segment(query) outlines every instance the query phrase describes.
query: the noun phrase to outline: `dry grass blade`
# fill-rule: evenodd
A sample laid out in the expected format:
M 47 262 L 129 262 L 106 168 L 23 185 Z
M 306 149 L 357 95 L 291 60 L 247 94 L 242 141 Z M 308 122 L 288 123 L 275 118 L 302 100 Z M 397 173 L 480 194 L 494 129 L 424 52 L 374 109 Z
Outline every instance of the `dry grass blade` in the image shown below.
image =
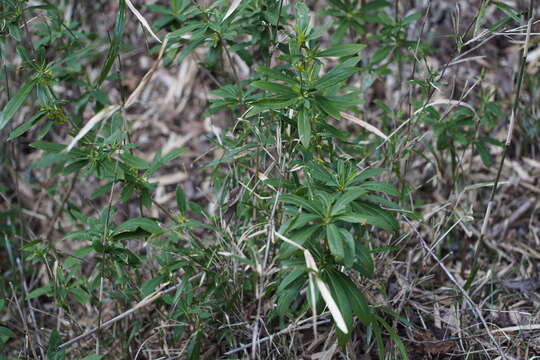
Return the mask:
M 91 118 L 70 143 L 65 150 L 65 152 L 69 152 L 95 125 L 104 120 L 106 120 L 111 117 L 114 113 L 120 109 L 120 105 L 112 105 L 103 109 Z
M 427 104 L 416 111 L 414 113 L 415 115 L 423 111 L 425 108 L 433 106 L 441 105 L 462 106 L 467 108 L 472 111 L 475 115 L 476 117 L 476 112 L 474 108 L 474 107 L 469 104 L 462 101 L 457 100 L 445 99 L 439 99 Z
M 382 138 L 386 141 L 388 140 L 388 137 L 382 132 L 374 126 L 352 115 L 342 111 L 340 114 L 342 117 L 355 123 L 359 125 L 370 132 Z
M 222 21 L 223 22 L 237 9 L 241 2 L 241 0 L 233 0 L 233 1 L 227 12 L 223 18 Z
M 135 90 L 131 93 L 126 102 L 123 109 L 126 109 L 133 105 L 152 77 L 155 72 L 159 66 L 163 57 L 169 38 L 167 34 L 159 52 L 158 57 L 149 70 L 144 76 L 140 83 L 137 86 Z
M 333 298 L 331 294 L 330 290 L 326 284 L 318 275 L 319 271 L 315 261 L 309 250 L 280 234 L 276 232 L 276 236 L 288 243 L 294 246 L 303 251 L 305 259 L 306 266 L 315 273 L 315 282 L 324 300 L 328 307 L 331 314 L 335 321 L 337 326 L 343 333 L 348 334 L 348 329 L 346 324 L 337 304 Z
M 144 17 L 142 15 L 134 6 L 130 0 L 126 0 L 126 3 L 129 8 L 138 19 L 146 30 L 160 43 L 162 42 L 156 34 L 152 31 L 151 27 Z

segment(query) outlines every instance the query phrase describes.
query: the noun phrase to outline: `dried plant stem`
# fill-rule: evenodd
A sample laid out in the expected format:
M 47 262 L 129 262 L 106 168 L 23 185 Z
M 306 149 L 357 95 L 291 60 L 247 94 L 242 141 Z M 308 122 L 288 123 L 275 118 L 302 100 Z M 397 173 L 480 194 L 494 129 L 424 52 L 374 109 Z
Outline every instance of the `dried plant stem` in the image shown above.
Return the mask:
M 22 264 L 19 258 L 16 259 L 18 269 L 20 274 L 21 278 L 22 287 L 24 292 L 27 303 L 28 310 L 30 315 L 31 322 L 34 329 L 36 340 L 42 359 L 46 359 L 44 351 L 44 347 L 42 342 L 40 333 L 35 314 L 30 299 L 28 299 L 29 290 L 24 277 L 24 273 L 23 269 Z
M 473 301 L 466 291 L 459 283 L 453 275 L 444 264 L 436 255 L 426 242 L 413 224 L 407 220 L 406 220 L 420 240 L 422 246 L 427 253 L 431 256 L 462 295 L 469 304 L 473 312 L 478 318 L 482 324 L 492 342 L 495 346 L 498 352 L 502 359 L 509 359 L 501 347 L 499 343 L 495 338 L 487 322 L 482 314 L 480 309 L 477 304 Z
M 118 321 L 123 319 L 127 317 L 136 311 L 152 303 L 158 299 L 162 296 L 171 292 L 179 288 L 183 285 L 183 281 L 180 281 L 179 283 L 163 290 L 159 290 L 151 294 L 139 302 L 134 306 L 128 310 L 105 322 L 104 322 L 97 327 L 82 334 L 58 346 L 58 350 L 59 349 L 65 348 L 95 333 L 113 324 Z M 188 282 L 195 280 L 203 276 L 202 272 L 189 278 Z
M 524 72 L 528 51 L 528 45 L 530 36 L 533 17 L 533 1 L 529 0 L 528 21 L 526 36 L 521 54 L 521 58 L 513 103 L 511 111 L 506 139 L 497 171 L 496 177 L 493 183 L 486 211 L 484 216 L 480 234 L 475 247 L 472 269 L 470 274 L 464 286 L 465 291 L 470 288 L 475 278 L 480 266 L 478 259 L 480 253 L 483 249 L 484 238 L 486 234 L 494 204 L 494 200 L 497 190 L 505 160 L 511 143 L 515 122 L 516 114 L 518 110 L 521 88 L 523 80 Z

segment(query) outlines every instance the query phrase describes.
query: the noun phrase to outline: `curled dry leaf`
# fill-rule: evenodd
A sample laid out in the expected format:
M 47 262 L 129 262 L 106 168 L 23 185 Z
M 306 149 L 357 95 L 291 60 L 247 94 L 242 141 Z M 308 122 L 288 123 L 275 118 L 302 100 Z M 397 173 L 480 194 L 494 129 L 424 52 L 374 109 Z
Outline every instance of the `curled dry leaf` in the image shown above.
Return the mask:
M 315 273 L 315 282 L 324 300 L 328 307 L 331 314 L 335 321 L 337 326 L 342 332 L 346 334 L 348 333 L 348 329 L 340 310 L 332 296 L 330 290 L 326 284 L 318 275 L 319 271 L 315 261 L 309 250 L 291 240 L 284 236 L 276 232 L 275 235 L 279 238 L 303 251 L 305 259 L 306 266 Z
M 141 14 L 134 6 L 130 0 L 126 0 L 126 3 L 128 7 L 138 19 L 146 30 L 160 43 L 162 42 L 156 34 L 152 31 L 151 27 L 144 17 Z
M 341 110 L 340 114 L 342 117 L 355 123 L 359 125 L 370 132 L 382 138 L 386 141 L 388 138 L 385 134 L 374 126 L 352 115 L 342 111 Z
M 223 18 L 222 22 L 224 21 L 237 9 L 241 2 L 241 0 L 233 0 L 233 1 L 227 12 Z
M 89 120 L 70 143 L 65 150 L 65 152 L 69 152 L 96 124 L 111 117 L 114 113 L 120 109 L 120 105 L 112 105 L 105 108 L 100 111 Z

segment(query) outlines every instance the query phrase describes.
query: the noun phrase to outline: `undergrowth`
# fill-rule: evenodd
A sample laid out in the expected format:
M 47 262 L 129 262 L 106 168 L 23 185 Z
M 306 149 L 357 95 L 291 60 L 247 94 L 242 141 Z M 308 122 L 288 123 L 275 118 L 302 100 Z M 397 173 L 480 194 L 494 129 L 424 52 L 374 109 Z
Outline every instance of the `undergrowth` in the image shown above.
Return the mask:
M 2 0 L 1 16 L 2 92 L 0 207 L 1 298 L 0 358 L 100 359 L 105 358 L 297 358 L 317 353 L 324 358 L 352 358 L 363 353 L 382 359 L 413 358 L 418 348 L 411 335 L 428 328 L 422 317 L 412 317 L 406 297 L 396 302 L 386 282 L 404 253 L 421 252 L 442 275 L 447 269 L 440 259 L 455 251 L 463 256 L 460 281 L 449 275 L 454 305 L 476 319 L 474 336 L 461 338 L 461 345 L 439 351 L 470 358 L 508 357 L 514 350 L 495 337 L 473 298 L 493 204 L 518 114 L 525 141 L 521 156 L 533 157 L 539 128 L 535 106 L 521 112 L 520 93 L 536 88 L 536 81 L 525 73 L 526 90 L 521 89 L 534 9 L 518 9 L 499 1 L 482 1 L 473 22 L 445 36 L 453 52 L 445 64 L 433 67 L 429 59 L 438 50 L 426 35 L 431 3 L 422 11 L 391 1 L 337 0 L 302 2 L 245 0 L 224 1 L 114 2 L 115 14 L 105 25 L 100 2 Z M 199 119 L 222 119 L 226 125 L 221 128 L 211 123 L 201 140 L 208 150 L 194 155 L 189 145 L 164 150 L 141 146 L 142 133 L 133 125 L 147 103 L 151 80 L 162 69 L 174 69 L 189 60 L 194 62 L 208 85 L 208 104 Z M 486 80 L 489 74 L 483 70 L 446 98 L 435 92 L 450 85 L 445 75 L 485 39 L 521 25 L 522 47 L 511 98 L 502 98 Z M 425 232 L 417 230 L 431 222 L 423 210 L 430 197 L 426 192 L 446 197 L 454 211 L 431 229 L 434 242 L 426 245 Z M 185 166 L 189 176 L 200 176 L 194 192 L 208 190 L 199 198 L 181 184 L 160 186 L 160 175 Z M 149 53 L 155 62 L 144 71 L 130 72 L 140 80 L 129 90 L 124 58 L 136 53 Z M 486 171 L 499 169 L 496 176 L 472 184 L 467 172 L 476 166 Z M 492 194 L 479 193 L 478 202 L 466 208 L 458 202 L 466 191 L 489 188 Z M 377 85 L 394 82 L 396 91 L 377 97 Z M 464 232 L 477 237 L 469 245 L 457 240 Z M 167 202 L 158 201 L 159 186 L 172 195 Z M 468 224 L 484 224 L 476 234 Z M 417 161 L 426 167 L 418 174 Z

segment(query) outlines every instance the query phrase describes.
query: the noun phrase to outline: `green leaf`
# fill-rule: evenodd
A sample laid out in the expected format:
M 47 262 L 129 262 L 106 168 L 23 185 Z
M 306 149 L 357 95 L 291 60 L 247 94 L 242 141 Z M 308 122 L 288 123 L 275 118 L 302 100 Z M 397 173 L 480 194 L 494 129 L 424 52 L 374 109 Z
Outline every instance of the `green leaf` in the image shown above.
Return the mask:
M 374 181 L 368 181 L 370 182 L 365 182 L 358 186 L 360 187 L 360 188 L 371 191 L 375 191 L 385 193 L 394 196 L 400 196 L 399 192 L 395 187 L 390 184 L 382 182 Z
M 380 168 L 371 168 L 361 172 L 356 178 L 355 176 L 355 182 L 360 182 L 379 175 L 384 172 L 384 169 Z
M 327 224 L 326 227 L 326 234 L 329 246 L 331 253 L 335 256 L 337 261 L 339 262 L 343 261 L 344 257 L 345 257 L 344 242 L 342 235 L 338 227 L 334 224 Z
M 476 142 L 475 146 L 477 151 L 479 154 L 483 163 L 486 167 L 491 167 L 493 164 L 490 152 L 489 151 L 485 144 L 481 142 Z
M 341 119 L 340 109 L 338 105 L 327 98 L 323 96 L 315 96 L 315 103 L 318 108 L 323 112 L 327 114 L 337 120 Z
M 59 153 L 63 151 L 66 146 L 67 145 L 55 143 L 51 142 L 39 141 L 38 142 L 34 142 L 29 144 L 29 146 L 38 149 L 43 150 L 47 152 L 54 153 Z
M 49 339 L 47 353 L 47 359 L 50 360 L 64 360 L 65 358 L 65 349 L 59 349 L 58 347 L 62 344 L 62 340 L 58 332 L 55 327 L 52 332 Z
M 126 152 L 122 154 L 121 153 L 120 158 L 128 167 L 142 170 L 146 169 L 150 166 L 149 165 L 145 160 Z
M 98 360 L 102 359 L 103 355 L 95 354 L 90 354 L 92 355 L 88 355 L 82 359 L 80 360 Z
M 284 71 L 280 71 L 279 69 L 263 67 L 264 66 L 257 66 L 256 69 L 258 73 L 268 77 L 269 78 L 273 80 L 277 80 L 282 81 L 290 85 L 298 85 L 298 83 L 294 78 L 290 76 Z
M 393 48 L 394 47 L 388 46 L 387 47 L 383 47 L 376 51 L 374 55 L 371 58 L 369 63 L 370 65 L 374 65 L 378 64 L 383 60 L 389 55 Z
M 16 334 L 10 329 L 6 327 L 0 326 L 0 337 L 9 338 L 15 338 L 16 336 Z
M 295 268 L 290 271 L 287 274 L 280 283 L 277 289 L 278 294 L 284 291 L 292 285 L 295 281 L 301 277 L 301 276 L 306 274 L 305 270 L 297 268 Z
M 355 262 L 355 252 L 356 254 L 355 246 L 355 242 L 353 237 L 351 233 L 347 230 L 343 228 L 339 228 L 343 241 L 344 246 L 345 248 L 344 263 L 347 267 L 351 268 L 354 262 Z
M 32 291 L 26 296 L 26 300 L 28 300 L 44 295 L 48 295 L 50 291 L 51 290 L 49 286 L 44 286 L 46 287 L 41 287 L 36 289 Z
M 307 5 L 302 2 L 297 2 L 296 5 L 296 23 L 301 30 L 305 35 L 305 33 L 309 26 L 310 22 L 310 18 L 309 9 Z
M 116 60 L 119 50 L 122 38 L 124 32 L 125 22 L 125 0 L 120 0 L 118 9 L 116 14 L 115 27 L 112 40 L 106 58 L 104 65 L 96 81 L 96 87 L 99 87 L 107 77 L 113 65 Z
M 200 354 L 202 343 L 202 338 L 203 338 L 201 329 L 200 331 L 199 329 L 192 337 L 188 344 L 187 349 L 187 359 L 190 360 L 197 360 L 200 358 Z
M 180 185 L 177 185 L 176 190 L 176 201 L 179 212 L 182 215 L 184 215 L 186 210 L 187 204 L 186 196 L 183 190 Z
M 113 235 L 116 235 L 125 232 L 131 232 L 136 230 L 139 228 L 144 230 L 150 233 L 156 233 L 161 232 L 161 227 L 157 224 L 155 220 L 149 218 L 143 217 L 139 217 L 137 218 L 133 218 L 126 221 L 120 225 L 114 230 Z
M 332 212 L 331 213 L 333 216 L 344 210 L 349 203 L 353 201 L 366 194 L 367 190 L 359 187 L 351 187 L 337 199 L 332 208 Z
M 11 132 L 10 136 L 8 137 L 8 141 L 11 140 L 15 139 L 23 134 L 31 128 L 36 125 L 36 124 L 45 114 L 45 112 L 41 111 L 40 111 L 29 120 L 21 125 Z
M 333 86 L 350 78 L 353 74 L 357 73 L 359 69 L 355 67 L 346 67 L 338 66 L 331 70 L 316 81 L 313 85 L 313 87 L 319 90 L 323 90 Z
M 302 229 L 287 236 L 297 244 L 303 246 L 305 242 L 309 240 L 321 226 L 319 225 L 312 225 L 314 226 L 309 226 Z M 284 259 L 288 259 L 294 252 L 299 251 L 299 249 L 291 244 L 284 242 L 280 249 L 280 258 Z
M 259 89 L 265 90 L 274 93 L 290 97 L 298 97 L 299 94 L 297 93 L 292 89 L 286 86 L 279 84 L 267 81 L 257 80 L 259 81 L 252 81 L 251 85 Z
M 345 294 L 350 303 L 352 310 L 355 314 L 366 327 L 372 323 L 372 312 L 367 301 L 363 295 L 349 277 L 342 273 L 337 273 L 334 277 L 335 280 L 339 285 L 342 290 Z
M 368 248 L 359 243 L 355 243 L 356 255 L 356 261 L 353 267 L 356 270 L 362 275 L 369 279 L 373 278 L 374 270 L 374 266 L 373 259 L 370 252 Z
M 11 98 L 5 106 L 0 115 L 0 131 L 4 128 L 13 117 L 22 105 L 32 90 L 35 84 L 34 80 L 24 84 Z
M 336 45 L 330 48 L 323 50 L 316 55 L 318 57 L 336 57 L 351 56 L 356 54 L 362 50 L 367 46 L 363 44 L 339 44 L 341 45 Z
M 352 223 L 358 223 L 364 225 L 369 224 L 383 229 L 388 231 L 393 232 L 398 230 L 399 226 L 396 221 L 390 222 L 385 218 L 381 216 L 370 215 L 366 215 L 362 214 L 353 213 L 351 214 L 343 215 L 336 218 L 338 220 L 347 222 Z
M 401 25 L 404 26 L 416 21 L 417 20 L 421 17 L 421 13 L 419 12 L 417 12 L 407 16 L 401 20 Z
M 295 205 L 302 208 L 306 209 L 314 213 L 321 215 L 321 211 L 318 209 L 308 200 L 299 196 L 291 194 L 287 194 L 279 196 L 279 201 Z
M 300 141 L 306 149 L 309 147 L 311 136 L 311 122 L 308 111 L 302 107 L 298 113 L 297 118 L 298 116 L 297 122 L 298 129 Z

